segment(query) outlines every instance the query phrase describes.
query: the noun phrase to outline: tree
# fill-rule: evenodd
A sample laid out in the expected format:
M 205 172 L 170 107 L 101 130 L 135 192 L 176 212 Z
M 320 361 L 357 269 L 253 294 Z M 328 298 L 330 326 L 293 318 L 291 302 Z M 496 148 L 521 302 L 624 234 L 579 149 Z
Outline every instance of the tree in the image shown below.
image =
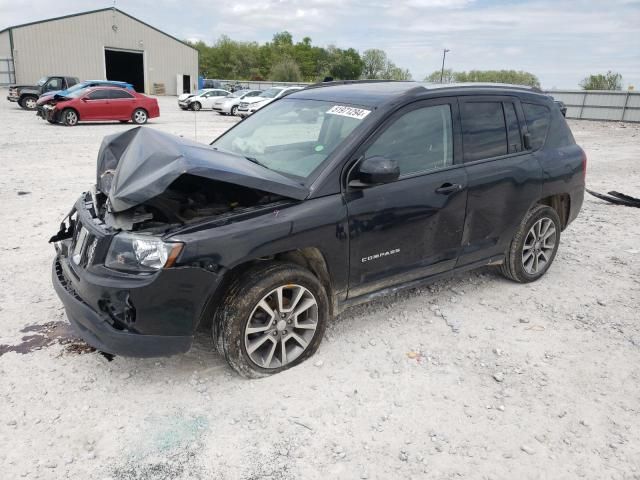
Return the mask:
M 271 70 L 270 75 L 271 80 L 285 82 L 300 82 L 302 79 L 302 75 L 299 66 L 292 57 L 284 56 L 278 63 L 274 64 Z
M 580 86 L 585 90 L 622 90 L 622 75 L 615 72 L 609 71 L 605 74 L 600 74 L 590 75 L 581 81 Z
M 343 50 L 333 47 L 329 47 L 328 51 L 329 55 L 329 75 L 335 79 L 346 80 L 359 79 L 363 70 L 363 61 L 359 54 L 355 49 L 351 48 Z
M 540 83 L 537 77 L 533 74 L 528 72 L 511 70 L 474 70 L 457 72 L 446 69 L 442 78 L 443 83 L 462 82 L 504 83 L 508 84 L 523 85 L 540 88 Z M 433 72 L 425 78 L 425 81 L 440 83 L 441 69 Z
M 386 53 L 382 50 L 378 49 L 369 49 L 364 51 L 362 56 L 363 68 L 362 75 L 364 79 L 378 79 L 382 78 L 387 66 L 388 61 Z
M 424 79 L 425 82 L 434 83 L 441 83 L 441 73 L 442 75 L 442 83 L 452 83 L 456 81 L 455 74 L 452 69 L 445 69 L 444 72 L 438 70 L 433 72 Z

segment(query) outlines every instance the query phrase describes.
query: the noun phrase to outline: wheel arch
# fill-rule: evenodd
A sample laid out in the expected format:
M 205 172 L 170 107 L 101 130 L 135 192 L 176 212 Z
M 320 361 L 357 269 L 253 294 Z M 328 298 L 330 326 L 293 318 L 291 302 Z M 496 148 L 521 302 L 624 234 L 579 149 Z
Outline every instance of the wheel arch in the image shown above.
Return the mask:
M 325 257 L 318 247 L 306 247 L 298 249 L 290 250 L 263 257 L 248 259 L 237 264 L 225 272 L 220 284 L 208 301 L 204 309 L 199 325 L 200 327 L 209 328 L 216 308 L 220 303 L 234 281 L 252 267 L 266 263 L 287 262 L 295 264 L 307 269 L 319 280 L 327 295 L 331 316 L 337 311 L 337 301 L 327 263 Z
M 570 217 L 571 205 L 571 199 L 569 193 L 560 193 L 548 196 L 539 200 L 537 204 L 545 205 L 554 209 L 560 219 L 562 230 L 566 228 Z

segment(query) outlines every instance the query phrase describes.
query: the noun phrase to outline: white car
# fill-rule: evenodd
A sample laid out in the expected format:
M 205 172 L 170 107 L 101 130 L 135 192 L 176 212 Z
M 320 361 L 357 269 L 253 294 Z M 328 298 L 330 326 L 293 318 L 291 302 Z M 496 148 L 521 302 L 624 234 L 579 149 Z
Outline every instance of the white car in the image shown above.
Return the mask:
M 239 103 L 244 100 L 249 101 L 249 99 L 260 96 L 263 92 L 260 90 L 238 90 L 226 97 L 218 100 L 213 104 L 213 110 L 221 114 L 225 114 L 236 115 L 236 113 Z
M 214 90 L 216 90 L 212 88 L 208 88 L 204 89 L 201 89 L 193 93 L 185 93 L 178 96 L 178 104 L 181 109 L 185 110 L 189 108 L 189 106 L 187 102 L 188 99 L 194 96 L 200 95 L 207 92 Z
M 262 92 L 259 96 L 244 100 L 239 103 L 237 111 L 237 115 L 244 118 L 250 115 L 259 109 L 279 98 L 298 90 L 301 90 L 305 87 L 272 87 Z
M 224 90 L 218 89 L 214 89 L 203 93 L 190 97 L 186 99 L 186 103 L 189 109 L 193 110 L 198 111 L 202 109 L 212 109 L 215 102 L 220 99 L 228 96 L 231 92 Z

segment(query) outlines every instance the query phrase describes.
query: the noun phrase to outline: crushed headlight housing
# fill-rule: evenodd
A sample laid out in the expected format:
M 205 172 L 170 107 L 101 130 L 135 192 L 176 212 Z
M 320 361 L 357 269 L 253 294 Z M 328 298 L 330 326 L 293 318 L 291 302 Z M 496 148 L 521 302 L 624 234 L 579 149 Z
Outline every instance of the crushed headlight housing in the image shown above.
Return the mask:
M 156 236 L 125 233 L 119 233 L 112 240 L 105 262 L 106 267 L 117 270 L 140 272 L 152 272 L 173 266 L 184 245 L 180 243 L 166 243 Z

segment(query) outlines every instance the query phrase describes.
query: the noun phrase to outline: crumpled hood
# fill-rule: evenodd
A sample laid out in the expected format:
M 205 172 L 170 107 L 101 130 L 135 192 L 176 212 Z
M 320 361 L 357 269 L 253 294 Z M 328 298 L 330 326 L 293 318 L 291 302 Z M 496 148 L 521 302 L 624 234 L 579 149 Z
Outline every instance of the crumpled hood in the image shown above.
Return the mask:
M 126 210 L 161 194 L 180 176 L 186 174 L 238 185 L 298 200 L 308 197 L 309 189 L 289 178 L 251 162 L 242 157 L 214 150 L 211 146 L 191 141 L 149 128 L 137 127 L 122 133 L 114 134 L 104 138 L 98 154 L 97 165 L 97 188 L 109 198 L 112 212 L 118 212 Z

